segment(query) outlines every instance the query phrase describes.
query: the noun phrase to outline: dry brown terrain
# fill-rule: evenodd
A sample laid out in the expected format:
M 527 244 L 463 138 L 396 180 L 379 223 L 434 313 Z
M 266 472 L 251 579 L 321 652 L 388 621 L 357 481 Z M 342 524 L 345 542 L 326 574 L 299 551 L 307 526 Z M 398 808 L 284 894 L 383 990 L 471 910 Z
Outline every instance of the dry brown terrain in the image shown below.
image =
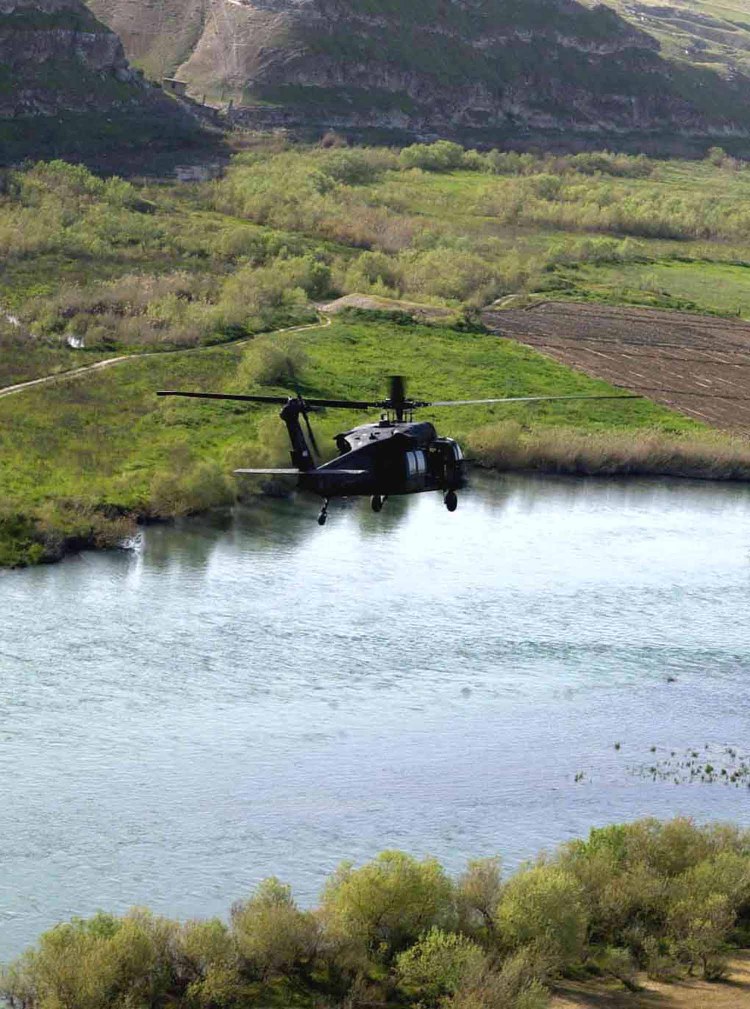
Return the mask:
M 523 342 L 574 368 L 645 395 L 654 400 L 707 423 L 730 430 L 750 431 L 750 324 L 737 320 L 650 309 L 547 301 L 525 308 L 484 312 L 484 322 L 498 334 Z
M 627 992 L 620 986 L 610 988 L 602 983 L 571 983 L 560 990 L 551 1002 L 551 1009 L 750 1009 L 750 952 L 745 951 L 733 959 L 729 980 L 720 984 L 691 979 L 672 984 L 666 984 L 643 980 L 644 990 L 638 993 Z

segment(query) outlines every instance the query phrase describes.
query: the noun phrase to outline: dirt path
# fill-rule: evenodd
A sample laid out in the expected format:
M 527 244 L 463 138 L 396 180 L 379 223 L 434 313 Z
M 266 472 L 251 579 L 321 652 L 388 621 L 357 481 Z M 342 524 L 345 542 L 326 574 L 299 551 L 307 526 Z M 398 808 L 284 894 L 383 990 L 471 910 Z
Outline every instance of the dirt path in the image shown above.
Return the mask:
M 484 312 L 484 323 L 497 334 L 525 343 L 564 364 L 636 392 L 697 419 L 728 430 L 750 432 L 750 324 L 739 320 L 644 308 L 549 301 L 527 308 Z
M 626 992 L 619 984 L 611 986 L 598 982 L 570 983 L 561 988 L 553 998 L 550 1009 L 750 1009 L 750 951 L 743 951 L 732 959 L 729 979 L 722 983 L 710 983 L 695 979 L 689 979 L 672 984 L 666 984 L 643 979 L 644 990 L 637 993 Z
M 241 347 L 251 342 L 256 337 L 252 336 L 236 341 L 215 345 L 211 347 L 192 347 L 181 350 L 141 353 L 114 357 L 89 365 L 0 388 L 0 399 L 37 387 L 75 378 L 115 366 L 123 362 L 149 358 L 161 358 L 175 355 L 192 354 L 227 348 Z M 327 316 L 321 316 L 318 322 L 280 329 L 264 335 L 274 335 L 292 332 L 299 332 L 329 326 L 333 320 Z

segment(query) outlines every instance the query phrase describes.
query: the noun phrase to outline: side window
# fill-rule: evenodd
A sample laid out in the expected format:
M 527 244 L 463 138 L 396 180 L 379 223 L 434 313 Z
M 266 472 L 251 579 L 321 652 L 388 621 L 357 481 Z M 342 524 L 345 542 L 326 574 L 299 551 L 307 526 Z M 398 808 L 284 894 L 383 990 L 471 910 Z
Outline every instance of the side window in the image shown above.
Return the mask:
M 453 451 L 455 459 L 459 461 L 463 459 L 463 454 L 461 449 L 458 443 L 453 442 Z
M 407 476 L 413 475 L 416 471 L 416 463 L 415 456 L 413 452 L 406 452 L 406 464 Z
M 425 456 L 423 451 L 416 451 L 412 454 L 414 454 L 416 465 L 416 471 L 419 475 L 426 471 L 426 465 Z

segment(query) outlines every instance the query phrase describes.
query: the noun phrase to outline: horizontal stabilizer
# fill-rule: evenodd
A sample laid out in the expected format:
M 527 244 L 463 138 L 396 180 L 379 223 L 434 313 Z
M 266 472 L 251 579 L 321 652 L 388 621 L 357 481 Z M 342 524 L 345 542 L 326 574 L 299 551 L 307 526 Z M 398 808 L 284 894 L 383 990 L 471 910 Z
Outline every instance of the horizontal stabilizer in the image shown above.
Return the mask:
M 353 469 L 331 468 L 314 469 L 303 471 L 293 468 L 242 468 L 232 471 L 237 475 L 298 475 L 302 473 L 308 476 L 312 475 L 323 478 L 342 476 L 356 476 L 365 475 L 370 471 L 362 469 Z
M 296 468 L 243 468 L 232 471 L 237 475 L 298 475 L 301 471 Z
M 346 476 L 354 476 L 365 475 L 371 471 L 360 469 L 325 468 L 310 471 L 310 472 L 321 477 L 345 475 Z

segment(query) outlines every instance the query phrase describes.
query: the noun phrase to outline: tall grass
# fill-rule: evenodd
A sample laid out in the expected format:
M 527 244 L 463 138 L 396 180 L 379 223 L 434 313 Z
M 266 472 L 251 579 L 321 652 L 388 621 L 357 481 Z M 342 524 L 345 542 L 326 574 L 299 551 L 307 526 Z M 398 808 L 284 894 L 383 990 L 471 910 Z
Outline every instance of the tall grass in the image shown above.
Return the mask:
M 613 431 L 586 432 L 562 427 L 542 430 L 525 430 L 519 423 L 510 421 L 484 426 L 470 433 L 467 445 L 473 459 L 482 466 L 503 471 L 530 471 L 585 476 L 668 476 L 701 479 L 746 481 L 750 479 L 750 439 L 708 433 L 686 433 L 676 436 L 660 431 L 636 431 L 628 433 Z

